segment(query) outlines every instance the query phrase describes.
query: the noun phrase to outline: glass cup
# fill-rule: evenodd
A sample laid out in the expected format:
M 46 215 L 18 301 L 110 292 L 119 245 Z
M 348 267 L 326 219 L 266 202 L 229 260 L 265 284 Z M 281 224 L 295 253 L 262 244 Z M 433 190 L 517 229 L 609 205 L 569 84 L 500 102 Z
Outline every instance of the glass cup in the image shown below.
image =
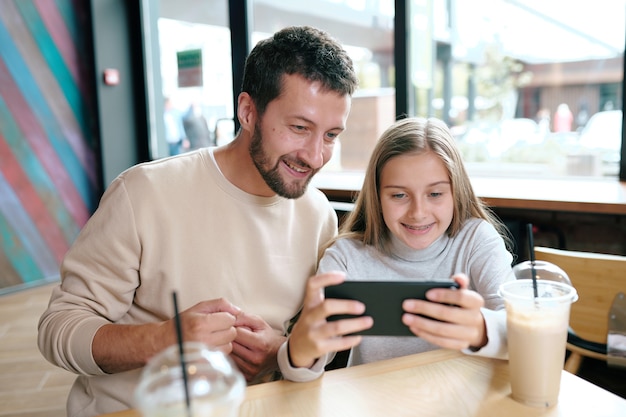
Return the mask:
M 520 279 L 503 283 L 500 287 L 499 293 L 505 300 L 507 319 L 508 345 L 512 398 L 521 403 L 536 407 L 550 407 L 557 403 L 560 389 L 561 374 L 564 365 L 569 317 L 571 303 L 577 300 L 577 292 L 571 285 L 551 280 L 536 280 L 538 297 L 535 298 L 532 279 Z
M 245 394 L 246 383 L 244 377 L 228 356 L 219 351 L 209 349 L 206 345 L 198 342 L 184 342 L 184 358 L 188 374 L 187 381 L 190 403 L 189 411 L 186 405 L 186 395 L 178 345 L 173 345 L 152 358 L 144 368 L 141 374 L 140 381 L 135 392 L 135 401 L 138 409 L 143 417 L 237 417 Z

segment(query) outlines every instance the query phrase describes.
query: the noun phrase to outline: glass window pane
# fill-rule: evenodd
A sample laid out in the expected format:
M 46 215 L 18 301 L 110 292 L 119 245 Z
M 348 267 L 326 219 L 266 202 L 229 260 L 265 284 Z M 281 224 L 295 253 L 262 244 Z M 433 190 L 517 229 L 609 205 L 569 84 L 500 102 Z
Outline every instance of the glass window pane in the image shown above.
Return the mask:
M 233 115 L 232 69 L 230 33 L 228 18 L 228 3 L 224 0 L 201 1 L 197 0 L 160 0 L 158 7 L 158 20 L 159 68 L 154 70 L 155 100 L 161 101 L 161 106 L 153 106 L 157 110 L 162 108 L 163 120 L 157 120 L 158 139 L 151 144 L 152 158 L 159 158 L 195 149 L 200 147 L 226 143 L 232 139 L 234 134 Z
M 415 28 L 425 36 L 418 37 L 412 47 L 416 55 L 409 61 L 413 64 L 415 108 L 418 115 L 434 115 L 444 119 L 454 130 L 471 174 L 530 176 L 577 176 L 614 177 L 618 175 L 622 133 L 622 89 L 626 4 L 625 0 L 597 0 L 592 8 L 567 0 L 513 0 L 439 1 L 413 2 L 413 21 L 433 22 L 433 27 L 414 25 L 411 40 L 416 38 Z M 420 55 L 429 48 L 420 46 L 431 41 L 427 38 L 432 35 L 431 61 Z M 444 3 L 451 7 L 446 12 L 441 9 Z

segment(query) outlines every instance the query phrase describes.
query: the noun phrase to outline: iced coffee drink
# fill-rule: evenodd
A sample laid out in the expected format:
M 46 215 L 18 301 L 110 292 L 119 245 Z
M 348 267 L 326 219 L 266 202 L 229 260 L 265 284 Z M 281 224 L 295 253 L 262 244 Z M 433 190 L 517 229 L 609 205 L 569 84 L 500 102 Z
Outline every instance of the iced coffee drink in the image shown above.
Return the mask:
M 561 374 L 564 363 L 570 307 L 572 302 L 576 300 L 576 292 L 574 288 L 566 284 L 550 281 L 537 280 L 537 297 L 535 298 L 532 280 L 521 279 L 503 284 L 500 291 L 505 300 L 507 315 L 508 344 L 512 397 L 517 401 L 531 406 L 542 407 L 549 407 L 557 403 L 560 387 Z

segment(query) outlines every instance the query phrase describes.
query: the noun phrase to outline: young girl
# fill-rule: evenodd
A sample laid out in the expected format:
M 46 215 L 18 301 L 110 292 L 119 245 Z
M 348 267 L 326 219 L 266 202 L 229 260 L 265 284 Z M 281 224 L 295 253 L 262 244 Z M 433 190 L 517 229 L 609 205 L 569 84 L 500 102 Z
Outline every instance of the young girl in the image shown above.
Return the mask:
M 329 245 L 320 261 L 317 275 L 309 280 L 302 311 L 287 342 L 280 348 L 279 361 L 284 378 L 297 381 L 306 381 L 319 377 L 335 352 L 350 349 L 349 366 L 431 350 L 441 347 L 492 357 L 506 357 L 506 325 L 502 299 L 496 294 L 500 283 L 514 278 L 511 266 L 513 257 L 507 248 L 509 240 L 504 227 L 475 195 L 458 150 L 447 126 L 437 119 L 408 118 L 396 122 L 382 135 L 373 152 L 355 207 L 342 226 L 341 232 Z M 372 318 L 364 316 L 328 322 L 327 317 L 338 314 L 362 314 L 366 308 L 361 302 L 349 300 L 323 299 L 323 288 L 345 280 L 453 280 L 460 284 L 461 290 L 435 289 L 427 293 L 428 301 L 408 299 L 403 302 L 403 322 L 416 337 L 364 336 L 348 335 L 372 327 Z

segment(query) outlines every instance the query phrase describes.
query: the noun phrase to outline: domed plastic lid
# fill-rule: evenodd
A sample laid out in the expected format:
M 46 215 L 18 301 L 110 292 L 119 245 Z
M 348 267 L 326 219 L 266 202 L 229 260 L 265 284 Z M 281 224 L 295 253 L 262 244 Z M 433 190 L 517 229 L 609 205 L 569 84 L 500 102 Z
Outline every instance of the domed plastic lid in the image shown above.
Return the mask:
M 205 344 L 197 342 L 184 342 L 184 359 L 187 371 L 187 385 L 192 415 L 204 415 L 237 416 L 239 407 L 243 401 L 246 385 L 244 377 L 229 357 L 220 351 L 210 349 Z M 149 417 L 168 415 L 165 411 L 172 413 L 182 411 L 185 416 L 186 398 L 184 380 L 181 364 L 178 345 L 172 345 L 151 359 L 143 370 L 135 394 L 136 404 L 143 416 Z M 207 414 L 209 412 L 217 414 Z
M 534 268 L 535 269 L 536 279 L 539 279 L 555 281 L 567 284 L 573 287 L 570 279 L 566 272 L 558 266 L 552 263 L 544 261 L 536 260 Z M 514 273 L 517 279 L 532 279 L 532 272 L 531 270 L 532 266 L 530 261 L 523 261 L 513 267 Z

